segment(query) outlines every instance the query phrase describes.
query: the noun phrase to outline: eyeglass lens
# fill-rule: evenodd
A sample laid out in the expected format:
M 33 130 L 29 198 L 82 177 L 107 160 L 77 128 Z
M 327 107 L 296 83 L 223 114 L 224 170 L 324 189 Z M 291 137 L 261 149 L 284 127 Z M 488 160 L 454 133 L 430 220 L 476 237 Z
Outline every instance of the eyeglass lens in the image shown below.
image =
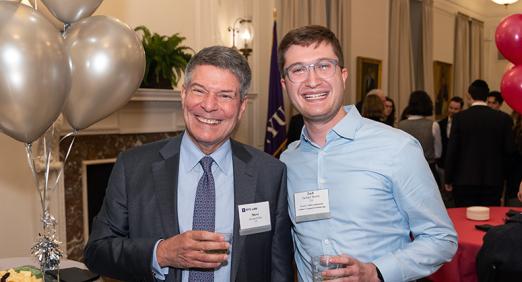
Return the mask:
M 307 79 L 311 68 L 314 68 L 315 74 L 321 78 L 325 79 L 330 78 L 334 74 L 336 69 L 337 61 L 333 60 L 321 60 L 315 63 L 306 65 L 304 64 L 295 64 L 287 68 L 286 73 L 289 79 L 293 82 L 301 82 Z

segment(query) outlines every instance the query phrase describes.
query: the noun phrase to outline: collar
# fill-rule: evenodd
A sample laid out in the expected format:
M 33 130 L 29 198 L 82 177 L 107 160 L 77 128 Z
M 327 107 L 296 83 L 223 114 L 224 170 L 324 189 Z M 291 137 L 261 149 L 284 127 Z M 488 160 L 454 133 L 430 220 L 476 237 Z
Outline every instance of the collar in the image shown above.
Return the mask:
M 356 131 L 361 127 L 363 118 L 362 117 L 354 105 L 349 105 L 344 107 L 346 114 L 328 133 L 326 137 L 326 145 L 332 140 L 338 137 L 353 140 L 355 137 Z M 302 131 L 301 138 L 301 142 L 305 141 L 311 144 L 315 144 L 311 140 L 305 126 L 304 126 Z
M 473 106 L 487 106 L 487 103 L 484 101 L 482 101 L 478 100 L 480 101 L 475 101 L 470 105 Z
M 205 155 L 197 146 L 189 135 L 185 132 L 182 137 L 180 150 L 181 152 L 181 157 L 180 159 L 184 164 L 186 170 L 185 173 L 187 173 L 195 168 L 199 163 L 199 162 Z M 230 176 L 232 175 L 232 166 L 231 145 L 230 138 L 215 151 L 208 156 L 213 158 L 218 167 L 225 175 Z
M 416 115 L 409 115 L 407 119 L 410 120 L 418 120 L 424 118 L 424 116 Z

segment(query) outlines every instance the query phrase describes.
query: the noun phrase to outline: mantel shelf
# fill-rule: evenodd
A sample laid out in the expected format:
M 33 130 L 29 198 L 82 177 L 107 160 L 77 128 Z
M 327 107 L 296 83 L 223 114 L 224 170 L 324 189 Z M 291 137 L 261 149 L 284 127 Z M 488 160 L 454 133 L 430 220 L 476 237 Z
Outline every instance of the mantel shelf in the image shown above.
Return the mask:
M 159 89 L 143 88 L 139 88 L 131 99 L 131 101 L 135 101 L 139 102 L 144 101 L 181 101 L 180 92 L 179 90 L 169 89 Z
M 131 99 L 131 101 L 141 102 L 146 101 L 181 101 L 180 90 L 178 89 L 165 89 L 143 88 L 139 88 L 136 92 Z M 253 99 L 258 95 L 254 93 L 248 93 L 248 98 Z

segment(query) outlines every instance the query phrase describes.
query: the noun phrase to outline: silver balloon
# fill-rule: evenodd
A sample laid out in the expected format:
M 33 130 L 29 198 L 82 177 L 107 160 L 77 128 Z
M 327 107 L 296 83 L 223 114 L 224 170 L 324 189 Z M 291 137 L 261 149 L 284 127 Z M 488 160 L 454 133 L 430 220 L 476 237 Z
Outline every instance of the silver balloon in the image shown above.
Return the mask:
M 61 21 L 65 23 L 70 23 L 75 22 L 83 18 L 88 17 L 93 14 L 95 10 L 99 7 L 103 0 L 42 0 L 46 7 L 51 11 L 53 15 Z
M 55 120 L 61 112 L 65 98 L 69 90 L 70 76 L 66 55 L 61 34 L 40 14 L 28 6 L 6 1 L 0 3 L 0 126 L 5 134 L 25 143 L 30 143 L 42 135 Z
M 62 31 L 64 30 L 64 23 L 60 21 L 50 12 L 46 6 L 41 4 L 37 2 L 39 0 L 22 0 L 22 4 L 33 7 L 35 9 L 40 13 L 52 24 L 59 30 Z
M 72 80 L 71 90 L 65 103 L 63 114 L 73 129 L 80 130 L 106 117 L 126 104 L 139 86 L 143 77 L 145 69 L 145 53 L 140 40 L 135 32 L 119 20 L 105 16 L 92 16 L 71 25 L 65 35 L 65 46 L 68 54 Z

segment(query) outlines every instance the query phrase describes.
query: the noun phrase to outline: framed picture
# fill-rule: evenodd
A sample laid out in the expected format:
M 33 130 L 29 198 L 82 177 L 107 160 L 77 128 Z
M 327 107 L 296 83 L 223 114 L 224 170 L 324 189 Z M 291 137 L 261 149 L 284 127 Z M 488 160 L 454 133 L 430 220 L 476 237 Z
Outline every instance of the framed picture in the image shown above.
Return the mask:
M 356 101 L 361 101 L 364 96 L 372 89 L 381 88 L 381 84 L 382 64 L 381 60 L 369 58 L 361 57 L 357 57 L 356 86 L 357 92 Z
M 450 98 L 452 97 L 452 66 L 451 64 L 439 61 L 434 61 L 433 69 L 434 79 L 434 96 L 435 98 L 434 103 L 434 107 L 435 117 L 438 119 L 445 117 L 447 114 L 448 103 Z

